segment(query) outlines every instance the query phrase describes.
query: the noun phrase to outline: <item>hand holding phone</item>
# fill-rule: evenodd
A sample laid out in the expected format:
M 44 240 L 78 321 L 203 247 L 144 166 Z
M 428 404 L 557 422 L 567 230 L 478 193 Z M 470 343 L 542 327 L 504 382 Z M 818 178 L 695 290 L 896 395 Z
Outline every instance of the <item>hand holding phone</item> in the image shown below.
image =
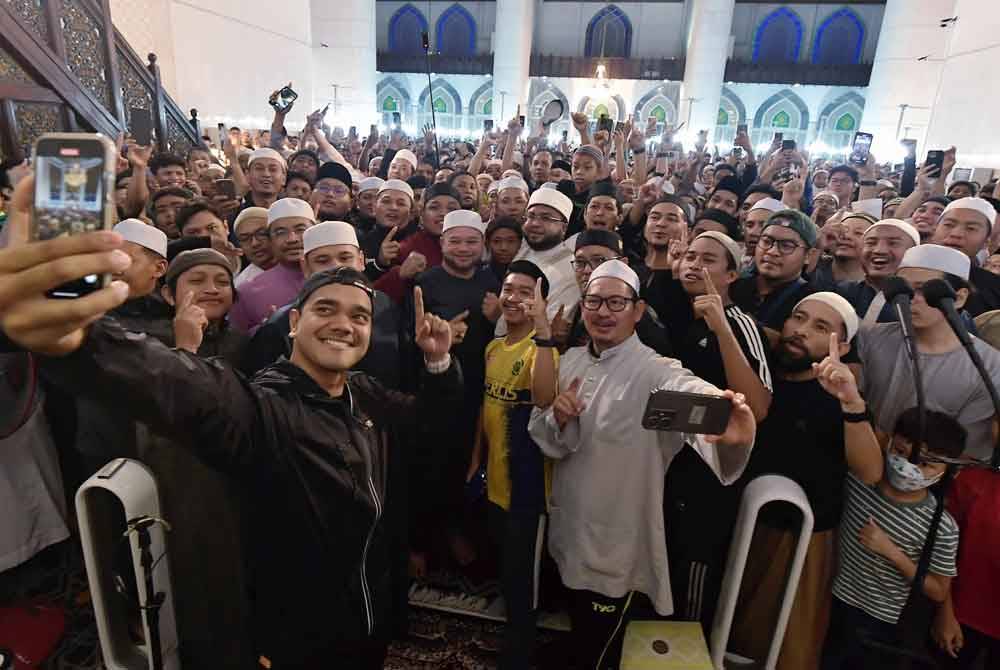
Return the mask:
M 852 149 L 849 158 L 849 163 L 859 166 L 863 166 L 867 164 L 873 137 L 871 133 L 856 132 L 852 144 Z
M 931 168 L 927 170 L 929 177 L 935 178 L 940 177 L 941 171 L 943 167 L 944 157 L 945 152 L 942 150 L 928 150 L 927 157 L 925 163 L 925 167 L 929 166 Z
M 643 428 L 650 430 L 696 434 L 720 435 L 726 431 L 733 408 L 732 402 L 728 397 L 663 390 L 652 392 L 648 400 L 642 420 Z
M 291 82 L 277 91 L 269 98 L 269 103 L 275 111 L 281 114 L 287 113 L 291 108 L 293 104 L 299 95 L 291 88 Z

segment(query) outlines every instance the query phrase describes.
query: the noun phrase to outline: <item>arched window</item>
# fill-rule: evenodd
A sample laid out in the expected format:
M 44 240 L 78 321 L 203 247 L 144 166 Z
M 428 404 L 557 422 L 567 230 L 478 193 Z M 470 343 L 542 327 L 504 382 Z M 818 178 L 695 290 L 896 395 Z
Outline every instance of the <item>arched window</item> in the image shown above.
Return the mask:
M 850 113 L 845 113 L 836 120 L 835 129 L 839 131 L 854 131 L 857 124 L 856 119 Z
M 443 55 L 458 56 L 467 56 L 475 54 L 476 48 L 476 25 L 472 16 L 465 8 L 458 4 L 454 4 L 442 13 L 436 24 L 436 37 L 437 51 Z
M 755 114 L 751 140 L 754 146 L 771 143 L 776 132 L 781 132 L 784 139 L 797 141 L 800 146 L 804 144 L 807 138 L 807 132 L 809 121 L 809 111 L 803 100 L 789 89 L 784 89 L 764 101 Z
M 406 4 L 397 10 L 390 19 L 389 24 L 388 40 L 389 50 L 395 53 L 407 55 L 418 55 L 423 54 L 422 33 L 427 30 L 428 24 L 423 14 L 411 4 Z
M 657 124 L 665 123 L 667 116 L 666 111 L 661 105 L 655 105 L 650 112 L 649 116 L 656 119 Z
M 599 119 L 605 116 L 611 117 L 609 113 L 608 108 L 605 104 L 598 104 L 593 108 L 592 115 L 594 119 Z
M 389 112 L 395 112 L 399 111 L 397 102 L 394 97 L 390 95 L 385 98 L 382 105 L 382 111 Z
M 821 129 L 818 139 L 829 147 L 832 152 L 846 152 L 858 127 L 863 114 L 864 100 L 861 96 L 853 92 L 849 92 L 837 98 L 823 108 L 820 117 L 819 125 Z
M 424 89 L 419 98 L 419 110 L 417 122 L 418 127 L 432 123 L 432 119 L 436 116 L 437 128 L 447 130 L 466 130 L 463 126 L 464 120 L 461 98 L 456 90 L 447 82 L 441 79 L 437 79 L 432 84 L 433 96 L 428 88 Z M 431 105 L 433 105 L 434 117 L 431 113 Z
M 717 117 L 717 123 L 714 135 L 716 144 L 729 144 L 734 141 L 738 124 L 745 120 L 745 111 L 742 103 L 738 97 L 728 89 L 724 88 L 720 97 L 720 105 Z
M 542 111 L 547 104 L 554 100 L 559 100 L 563 105 L 564 112 L 561 118 L 551 123 L 547 129 L 550 136 L 558 137 L 563 130 L 570 131 L 572 127 L 569 120 L 571 109 L 564 93 L 557 87 L 549 82 L 532 83 L 532 94 L 534 95 L 528 108 L 526 121 L 529 127 L 535 127 L 540 120 Z
M 803 30 L 802 23 L 798 16 L 792 11 L 786 8 L 782 7 L 769 14 L 758 27 L 754 38 L 753 63 L 778 63 L 797 62 L 799 55 Z
M 676 122 L 676 108 L 662 85 L 649 91 L 637 103 L 635 109 L 636 118 L 641 124 L 645 124 L 650 117 L 656 119 L 657 131 L 661 133 L 665 124 L 672 124 Z
M 790 115 L 787 111 L 783 110 L 778 112 L 772 117 L 770 125 L 775 128 L 790 128 Z
M 812 53 L 812 62 L 818 64 L 833 65 L 856 64 L 860 62 L 864 43 L 864 27 L 859 17 L 850 9 L 844 8 L 835 12 L 822 23 L 817 31 Z
M 393 113 L 398 112 L 404 124 L 413 124 L 411 103 L 407 88 L 399 81 L 391 76 L 385 76 L 378 82 L 376 98 L 377 102 L 376 110 L 385 126 L 391 125 Z
M 493 100 L 491 96 L 485 103 L 482 108 L 482 116 L 491 116 L 492 113 Z
M 629 58 L 632 38 L 632 26 L 626 14 L 619 8 L 613 5 L 608 5 L 596 13 L 589 23 L 586 33 L 585 56 L 590 57 L 608 56 Z

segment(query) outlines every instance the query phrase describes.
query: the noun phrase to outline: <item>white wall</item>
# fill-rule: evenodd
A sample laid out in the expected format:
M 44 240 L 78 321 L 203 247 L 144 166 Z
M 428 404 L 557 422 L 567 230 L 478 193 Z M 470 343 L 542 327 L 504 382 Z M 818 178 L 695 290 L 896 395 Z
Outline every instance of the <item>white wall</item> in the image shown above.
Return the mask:
M 111 20 L 145 64 L 148 53 L 155 53 L 160 70 L 162 85 L 171 96 L 176 98 L 177 83 L 170 9 L 171 0 L 110 0 Z

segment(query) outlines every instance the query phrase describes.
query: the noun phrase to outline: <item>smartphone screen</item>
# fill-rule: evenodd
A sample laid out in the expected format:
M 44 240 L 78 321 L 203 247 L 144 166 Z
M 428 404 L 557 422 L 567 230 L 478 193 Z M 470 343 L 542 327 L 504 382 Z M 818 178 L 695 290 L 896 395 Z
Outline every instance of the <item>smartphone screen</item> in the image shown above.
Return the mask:
M 907 158 L 915 158 L 916 154 L 916 147 L 917 139 L 904 139 L 900 141 L 905 150 Z
M 483 125 L 484 132 L 488 132 L 492 131 L 493 127 L 493 120 L 491 119 L 488 119 L 484 120 Z
M 867 161 L 873 137 L 873 135 L 869 133 L 856 132 L 852 145 L 852 149 L 849 159 L 850 163 L 856 165 L 865 165 Z
M 224 195 L 230 199 L 236 199 L 235 182 L 231 179 L 216 179 L 214 183 L 218 194 Z
M 272 107 L 277 111 L 282 112 L 286 111 L 298 97 L 297 93 L 289 87 L 285 85 L 278 93 L 276 98 L 271 103 Z
M 563 130 L 562 133 L 562 138 L 563 142 L 567 141 L 568 137 L 568 132 L 567 130 Z
M 925 165 L 935 166 L 937 168 L 930 172 L 930 176 L 935 177 L 940 176 L 940 173 L 943 166 L 944 155 L 944 151 L 940 150 L 929 150 L 927 154 Z
M 400 112 L 393 112 L 392 115 L 393 126 L 399 127 L 401 123 L 401 116 Z
M 775 132 L 773 140 L 773 144 L 780 144 L 783 140 L 783 132 Z
M 520 127 L 524 128 L 525 124 L 525 116 L 523 115 L 519 115 L 519 123 Z
M 150 111 L 145 109 L 130 108 L 130 130 L 132 138 L 141 146 L 148 146 L 152 144 L 152 117 Z
M 782 151 L 794 151 L 796 148 L 796 144 L 795 140 L 782 140 Z
M 351 126 L 349 129 L 349 136 L 353 137 L 357 135 L 357 130 L 356 126 Z
M 41 136 L 36 144 L 34 161 L 35 181 L 33 224 L 33 238 L 42 241 L 68 235 L 74 235 L 111 228 L 114 210 L 112 199 L 116 156 L 114 145 L 105 137 L 94 134 L 50 134 Z M 76 298 L 97 290 L 106 284 L 105 278 L 91 275 L 62 286 L 49 293 L 51 297 Z
M 743 123 L 742 124 L 738 124 L 737 129 L 737 134 L 746 134 L 747 132 L 747 124 Z

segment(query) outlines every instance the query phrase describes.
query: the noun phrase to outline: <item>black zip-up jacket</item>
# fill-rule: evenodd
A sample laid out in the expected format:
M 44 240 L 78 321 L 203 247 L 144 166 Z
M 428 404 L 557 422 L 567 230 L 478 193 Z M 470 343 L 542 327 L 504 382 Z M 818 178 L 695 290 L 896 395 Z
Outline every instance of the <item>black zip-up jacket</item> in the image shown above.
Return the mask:
M 125 413 L 194 450 L 203 461 L 237 478 L 246 492 L 250 522 L 248 567 L 251 573 L 254 626 L 257 650 L 280 667 L 298 663 L 323 649 L 351 649 L 371 638 L 388 605 L 389 564 L 386 537 L 381 521 L 386 502 L 386 475 L 391 431 L 409 430 L 448 419 L 462 395 L 461 371 L 455 359 L 444 374 L 423 373 L 418 397 L 391 391 L 364 374 L 351 373 L 342 397 L 331 398 L 310 376 L 285 359 L 250 380 L 219 359 L 203 359 L 122 329 L 112 318 L 94 323 L 81 349 L 67 357 L 44 360 L 43 373 L 60 386 L 120 408 Z

